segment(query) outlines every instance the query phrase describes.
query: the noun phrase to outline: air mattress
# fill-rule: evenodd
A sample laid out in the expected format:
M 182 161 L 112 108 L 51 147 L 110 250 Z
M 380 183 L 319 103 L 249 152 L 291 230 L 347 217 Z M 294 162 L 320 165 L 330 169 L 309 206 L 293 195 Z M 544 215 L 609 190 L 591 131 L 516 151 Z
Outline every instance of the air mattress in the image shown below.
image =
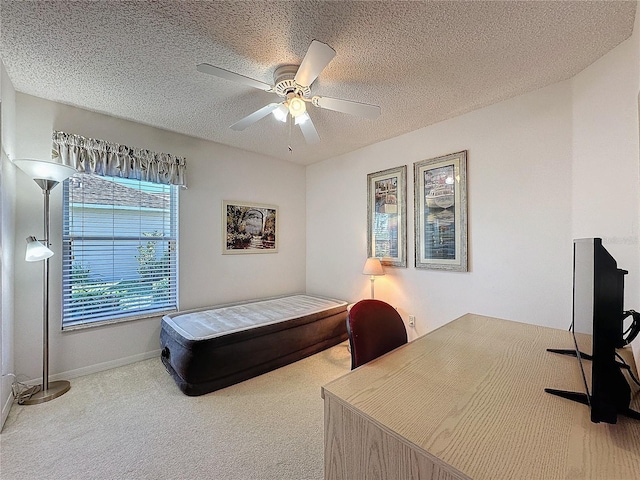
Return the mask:
M 232 385 L 296 361 L 337 344 L 347 339 L 346 325 L 347 303 L 343 301 L 300 294 L 282 297 L 253 300 L 241 303 L 221 305 L 163 316 L 160 337 L 162 361 L 182 392 L 189 396 L 201 395 Z

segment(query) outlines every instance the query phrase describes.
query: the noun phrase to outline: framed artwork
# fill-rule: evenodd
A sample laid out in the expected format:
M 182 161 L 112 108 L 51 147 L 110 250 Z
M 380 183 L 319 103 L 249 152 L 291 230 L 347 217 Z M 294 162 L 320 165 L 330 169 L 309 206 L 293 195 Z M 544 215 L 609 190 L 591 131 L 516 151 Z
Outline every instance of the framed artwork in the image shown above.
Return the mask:
M 223 254 L 273 253 L 278 252 L 278 207 L 273 205 L 256 204 L 231 201 L 223 201 Z
M 366 175 L 368 186 L 367 190 L 368 200 L 368 257 L 375 257 L 380 258 L 382 264 L 387 266 L 406 267 L 406 165 Z
M 467 184 L 466 173 L 467 151 L 460 152 L 414 163 L 415 215 L 415 268 L 456 271 L 468 271 L 467 260 Z

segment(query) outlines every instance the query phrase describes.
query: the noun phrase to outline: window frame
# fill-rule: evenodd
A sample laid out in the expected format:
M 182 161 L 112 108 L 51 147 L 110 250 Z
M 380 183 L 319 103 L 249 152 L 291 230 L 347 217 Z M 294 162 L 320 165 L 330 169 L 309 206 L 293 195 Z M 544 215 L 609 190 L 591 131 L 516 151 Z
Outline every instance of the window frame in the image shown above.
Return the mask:
M 73 241 L 86 240 L 94 240 L 114 242 L 125 242 L 138 241 L 140 246 L 153 237 L 145 236 L 141 232 L 136 236 L 106 235 L 83 235 L 71 234 L 69 220 L 71 205 L 69 201 L 69 182 L 73 181 L 84 175 L 96 177 L 122 185 L 118 180 L 129 183 L 133 180 L 123 178 L 90 174 L 79 173 L 64 181 L 63 186 L 62 211 L 62 234 L 61 331 L 70 331 L 138 320 L 148 318 L 155 318 L 179 310 L 179 196 L 180 186 L 160 184 L 143 180 L 134 180 L 140 192 L 140 186 L 147 185 L 162 188 L 169 188 L 169 235 L 163 235 L 161 241 L 167 242 L 167 249 L 173 257 L 169 262 L 169 279 L 175 285 L 169 287 L 170 302 L 172 306 L 162 305 L 157 308 L 137 308 L 130 314 L 117 313 L 106 318 L 92 318 L 84 320 L 66 318 L 69 313 L 69 302 L 65 295 L 71 295 L 72 284 L 71 273 L 73 269 L 72 250 Z

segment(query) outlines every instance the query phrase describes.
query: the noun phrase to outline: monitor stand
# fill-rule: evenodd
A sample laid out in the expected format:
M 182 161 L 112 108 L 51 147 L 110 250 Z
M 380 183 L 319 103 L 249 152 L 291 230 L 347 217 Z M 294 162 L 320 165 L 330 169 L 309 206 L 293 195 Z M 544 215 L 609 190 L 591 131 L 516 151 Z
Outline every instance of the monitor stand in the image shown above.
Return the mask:
M 545 392 L 554 395 L 579 403 L 590 406 L 591 402 L 591 398 L 587 395 L 583 393 L 545 388 Z M 640 412 L 638 412 L 629 408 L 625 408 L 617 410 L 617 414 L 619 414 L 635 420 L 640 420 Z
M 572 349 L 554 349 L 548 348 L 547 351 L 553 353 L 570 356 L 577 357 L 577 353 L 576 350 Z M 581 352 L 577 352 L 579 353 L 581 358 L 585 360 L 592 360 L 592 356 L 588 354 Z
M 577 357 L 576 350 L 570 349 L 555 349 L 549 348 L 545 350 L 552 353 L 553 353 L 575 357 Z M 626 364 L 620 361 L 614 361 L 618 367 L 626 370 L 630 370 L 630 367 Z M 593 357 L 589 354 L 583 353 L 584 352 L 579 352 L 581 359 L 592 361 Z
M 589 406 L 591 406 L 591 397 L 584 393 L 554 389 L 550 388 L 544 388 L 545 392 L 578 403 Z M 571 349 L 552 349 L 550 348 L 546 351 L 553 353 L 570 356 L 577 357 L 579 352 L 580 357 L 585 360 L 590 360 L 594 359 L 591 355 Z M 627 407 L 617 411 L 617 413 L 636 420 L 640 420 L 640 413 Z M 630 368 L 625 364 L 616 360 L 615 364 L 624 369 Z
M 579 403 L 590 406 L 590 397 L 586 394 L 577 392 L 560 390 L 548 388 L 544 388 L 545 392 L 554 395 Z

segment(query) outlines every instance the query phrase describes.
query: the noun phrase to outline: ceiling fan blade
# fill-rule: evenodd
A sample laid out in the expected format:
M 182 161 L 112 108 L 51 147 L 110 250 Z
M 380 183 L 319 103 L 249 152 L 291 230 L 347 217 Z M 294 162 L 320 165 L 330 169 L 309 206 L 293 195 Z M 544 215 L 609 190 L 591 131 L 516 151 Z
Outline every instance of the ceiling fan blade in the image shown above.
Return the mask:
M 231 81 L 255 88 L 267 91 L 270 91 L 274 88 L 270 85 L 230 71 L 204 63 L 202 63 L 197 65 L 197 71 L 208 74 Z
M 276 109 L 280 106 L 280 103 L 271 103 L 254 112 L 247 116 L 230 126 L 230 128 L 237 131 L 241 131 L 243 130 L 252 124 L 263 118 Z
M 315 144 L 320 142 L 320 138 L 314 125 L 307 113 L 307 117 L 305 121 L 301 122 L 297 122 L 308 145 L 309 144 Z
M 334 57 L 337 53 L 329 46 L 314 39 L 310 45 L 306 54 L 294 78 L 295 82 L 303 86 L 310 86 L 313 82 Z
M 325 109 L 331 110 L 372 119 L 376 118 L 380 115 L 381 111 L 379 106 L 367 104 L 346 100 L 327 97 L 314 97 L 314 105 L 318 106 Z

